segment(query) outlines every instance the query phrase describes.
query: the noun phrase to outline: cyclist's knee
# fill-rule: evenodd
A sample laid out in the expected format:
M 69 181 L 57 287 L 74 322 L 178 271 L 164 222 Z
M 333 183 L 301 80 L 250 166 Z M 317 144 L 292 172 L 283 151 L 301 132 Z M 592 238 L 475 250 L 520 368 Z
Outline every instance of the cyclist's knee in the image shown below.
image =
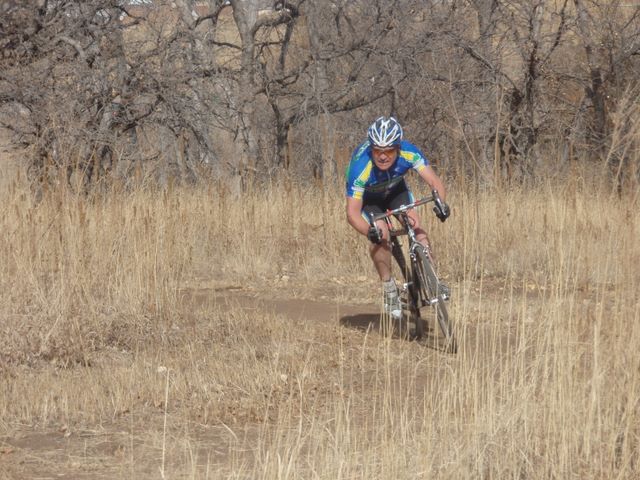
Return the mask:
M 426 247 L 429 252 L 431 248 L 430 245 L 430 241 L 428 236 L 426 232 L 422 229 L 419 229 L 415 231 L 417 241 Z
M 416 235 L 416 238 L 420 241 L 424 240 L 428 241 L 428 237 L 426 232 L 425 230 L 421 228 L 418 228 L 414 230 Z

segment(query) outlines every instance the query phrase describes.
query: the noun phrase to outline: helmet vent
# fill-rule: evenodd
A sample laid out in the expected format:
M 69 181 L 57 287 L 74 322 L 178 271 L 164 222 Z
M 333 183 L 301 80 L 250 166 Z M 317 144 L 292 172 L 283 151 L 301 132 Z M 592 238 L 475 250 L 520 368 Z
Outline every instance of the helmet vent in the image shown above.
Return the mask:
M 394 117 L 387 117 L 381 116 L 368 128 L 368 134 L 369 140 L 372 146 L 382 148 L 399 145 L 403 135 L 402 127 Z

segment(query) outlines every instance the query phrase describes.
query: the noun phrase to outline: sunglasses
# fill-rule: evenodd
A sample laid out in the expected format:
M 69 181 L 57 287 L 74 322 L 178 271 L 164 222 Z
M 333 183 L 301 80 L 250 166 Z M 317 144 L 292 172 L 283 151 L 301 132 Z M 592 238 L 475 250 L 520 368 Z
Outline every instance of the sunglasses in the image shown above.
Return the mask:
M 393 146 L 395 147 L 378 148 L 380 147 L 373 147 L 373 151 L 378 154 L 386 153 L 388 154 L 393 152 L 397 150 L 397 147 Z

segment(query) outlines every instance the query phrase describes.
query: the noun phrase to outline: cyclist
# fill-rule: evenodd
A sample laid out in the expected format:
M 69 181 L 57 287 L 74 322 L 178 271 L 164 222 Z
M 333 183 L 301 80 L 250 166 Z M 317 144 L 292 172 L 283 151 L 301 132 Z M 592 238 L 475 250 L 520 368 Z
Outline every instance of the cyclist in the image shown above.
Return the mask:
M 367 219 L 370 213 L 381 213 L 413 202 L 414 198 L 405 181 L 404 176 L 409 170 L 415 170 L 418 174 L 431 188 L 436 190 L 443 202 L 441 208 L 433 208 L 437 216 L 443 223 L 450 215 L 450 209 L 445 202 L 446 192 L 443 182 L 435 172 L 422 152 L 413 144 L 403 139 L 403 129 L 395 118 L 381 116 L 368 129 L 368 139 L 357 147 L 352 155 L 347 171 L 346 194 L 346 210 L 348 223 L 357 231 L 368 238 L 371 243 L 370 254 L 383 285 L 384 311 L 397 319 L 401 314 L 400 303 L 396 283 L 391 274 L 391 248 L 388 229 L 385 221 L 377 221 L 377 227 L 371 227 Z M 425 231 L 421 228 L 419 218 L 414 210 L 409 210 L 408 215 L 413 224 L 419 241 L 430 251 L 428 239 Z

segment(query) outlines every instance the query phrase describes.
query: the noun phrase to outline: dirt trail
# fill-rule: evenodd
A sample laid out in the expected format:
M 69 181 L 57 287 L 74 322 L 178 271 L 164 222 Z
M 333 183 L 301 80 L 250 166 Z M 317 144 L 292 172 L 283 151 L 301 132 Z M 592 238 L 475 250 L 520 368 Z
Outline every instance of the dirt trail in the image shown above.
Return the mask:
M 204 305 L 217 306 L 223 310 L 240 309 L 246 312 L 259 312 L 285 316 L 295 322 L 328 322 L 334 324 L 338 322 L 343 326 L 365 330 L 371 326 L 377 328 L 379 319 L 379 310 L 375 305 L 365 304 L 343 303 L 335 301 L 319 300 L 312 300 L 300 298 L 275 298 L 257 294 L 250 294 L 239 288 L 223 288 L 219 289 L 190 289 L 182 292 L 183 301 L 192 302 L 196 305 Z
M 282 296 L 275 298 L 267 291 L 253 291 L 234 286 L 234 287 L 225 286 L 216 288 L 196 288 L 182 290 L 182 301 L 206 308 L 215 308 L 223 311 L 242 311 L 248 313 L 272 314 L 284 317 L 293 322 L 293 325 L 305 324 L 309 325 L 326 324 L 363 332 L 369 332 L 380 335 L 380 313 L 382 305 L 378 305 L 374 302 L 357 304 L 328 299 L 314 300 L 307 298 L 287 298 Z M 444 347 L 442 334 L 435 324 L 436 320 L 430 316 L 432 311 L 424 308 L 422 315 L 426 322 L 427 330 L 422 340 L 407 342 L 406 348 L 428 349 L 443 352 Z M 472 339 L 476 334 L 466 329 L 466 339 Z M 351 339 L 357 343 L 361 341 L 360 337 Z M 330 291 L 329 298 L 337 298 Z M 314 289 L 308 289 L 307 294 Z M 356 298 L 357 294 L 350 297 Z

